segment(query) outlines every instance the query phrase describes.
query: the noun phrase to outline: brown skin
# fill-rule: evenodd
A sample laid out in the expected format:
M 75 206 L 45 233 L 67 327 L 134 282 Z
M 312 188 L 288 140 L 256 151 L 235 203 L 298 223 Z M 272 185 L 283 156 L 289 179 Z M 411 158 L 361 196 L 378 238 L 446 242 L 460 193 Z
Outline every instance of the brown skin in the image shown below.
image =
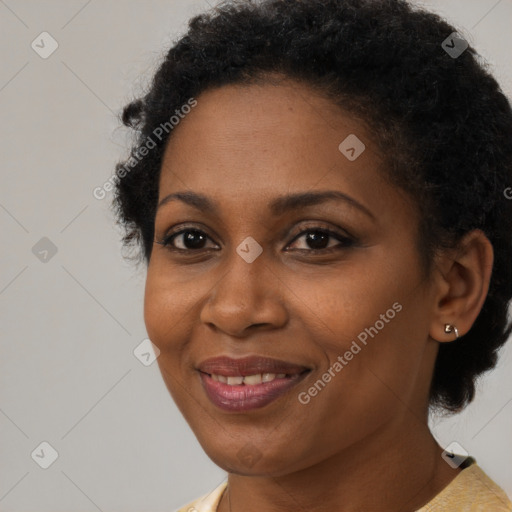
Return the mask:
M 371 137 L 371 132 L 359 121 L 303 85 L 284 80 L 280 85 L 227 86 L 202 93 L 194 110 L 175 128 L 164 157 L 158 199 L 180 190 L 206 194 L 219 206 L 219 217 L 196 210 L 180 201 L 171 201 L 157 210 L 154 238 L 161 240 L 173 226 L 183 225 L 203 231 L 207 237 L 197 250 L 180 235 L 174 239 L 174 247 L 188 250 L 189 256 L 179 255 L 156 243 L 148 266 L 144 312 L 149 337 L 161 351 L 158 361 L 166 386 L 209 457 L 229 473 L 229 486 L 220 503 L 219 512 L 321 510 L 412 512 L 430 500 L 461 471 L 446 464 L 427 424 L 428 392 L 439 342 L 451 342 L 455 336 L 444 332 L 444 323 L 455 323 L 462 337 L 472 326 L 486 298 L 493 259 L 492 245 L 479 230 L 467 235 L 460 253 L 446 252 L 438 255 L 432 276 L 424 274 L 417 246 L 418 214 L 411 198 L 386 180 L 381 156 Z M 202 360 L 221 355 L 238 356 L 263 355 L 311 367 L 312 371 L 293 390 L 267 406 L 244 413 L 225 412 L 216 407 L 205 394 L 196 367 Z M 403 307 L 306 406 L 299 402 L 298 394 L 309 389 L 350 346 L 362 330 L 375 324 L 396 301 Z M 267 205 L 273 198 L 284 194 L 319 190 L 339 190 L 367 208 L 371 216 L 345 202 L 328 202 L 272 217 Z M 314 255 L 312 248 L 340 247 L 340 241 L 331 235 L 323 244 L 312 245 L 303 231 L 329 227 L 342 236 L 353 235 L 356 245 Z M 352 132 L 365 143 L 366 149 L 353 163 L 340 153 L 337 146 Z M 250 235 L 264 248 L 262 254 L 250 265 L 236 253 L 236 247 Z M 237 454 L 248 445 L 262 456 L 251 466 Z

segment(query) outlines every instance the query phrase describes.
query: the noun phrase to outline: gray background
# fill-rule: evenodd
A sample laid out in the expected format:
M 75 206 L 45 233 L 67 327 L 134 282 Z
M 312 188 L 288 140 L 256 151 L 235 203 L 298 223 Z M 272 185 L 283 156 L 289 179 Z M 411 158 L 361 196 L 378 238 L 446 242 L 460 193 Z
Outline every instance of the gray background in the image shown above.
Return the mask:
M 2 234 L 0 260 L 0 429 L 0 508 L 1 512 L 155 511 L 170 511 L 216 486 L 226 475 L 207 458 L 169 396 L 156 365 L 144 366 L 132 352 L 146 336 L 142 310 L 145 273 L 122 259 L 119 232 L 108 209 L 109 196 L 100 202 L 91 193 L 111 176 L 116 161 L 127 155 L 129 140 L 115 117 L 123 105 L 140 92 L 174 38 L 184 30 L 188 19 L 215 0 L 118 1 L 80 0 L 70 1 L 0 0 L 1 66 L 0 70 L 1 152 L 0 228 Z M 446 420 L 433 417 L 430 424 L 443 447 L 457 440 L 507 493 L 512 496 L 512 350 L 510 343 L 502 352 L 498 368 L 480 380 L 478 398 L 463 413 Z M 506 93 L 511 96 L 512 0 L 431 0 L 423 3 L 446 16 L 489 62 Z M 48 59 L 42 59 L 30 46 L 42 31 L 48 31 L 60 46 Z M 48 469 L 42 469 L 30 455 L 45 440 L 60 454 Z M 47 246 L 50 239 L 58 252 L 34 255 L 33 246 L 43 251 Z

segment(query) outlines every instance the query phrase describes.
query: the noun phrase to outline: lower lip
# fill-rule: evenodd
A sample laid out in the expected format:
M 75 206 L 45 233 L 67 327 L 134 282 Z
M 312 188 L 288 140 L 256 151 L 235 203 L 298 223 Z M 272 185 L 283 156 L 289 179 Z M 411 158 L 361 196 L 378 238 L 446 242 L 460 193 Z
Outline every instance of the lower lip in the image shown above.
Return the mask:
M 229 385 L 212 379 L 210 375 L 200 372 L 202 383 L 207 395 L 213 404 L 226 411 L 241 412 L 261 408 L 267 405 L 282 396 L 304 378 L 307 373 L 297 374 L 288 378 L 276 378 L 272 381 L 254 385 Z

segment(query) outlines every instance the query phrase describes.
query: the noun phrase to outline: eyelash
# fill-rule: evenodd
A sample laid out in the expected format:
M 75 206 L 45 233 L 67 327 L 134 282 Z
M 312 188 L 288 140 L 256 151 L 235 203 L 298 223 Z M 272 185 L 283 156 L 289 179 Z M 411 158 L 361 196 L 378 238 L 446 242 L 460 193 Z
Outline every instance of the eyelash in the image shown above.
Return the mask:
M 339 246 L 330 247 L 322 249 L 297 249 L 298 251 L 316 254 L 321 253 L 325 254 L 348 248 L 355 245 L 356 241 L 354 238 L 342 235 L 330 229 L 318 226 L 316 227 L 311 227 L 300 232 L 290 243 L 292 243 L 296 241 L 306 234 L 311 233 L 319 233 L 336 239 L 341 242 Z M 199 252 L 211 249 L 212 248 L 192 249 L 180 249 L 172 246 L 171 244 L 174 239 L 183 234 L 189 232 L 193 232 L 211 239 L 205 232 L 194 227 L 186 227 L 176 232 L 169 234 L 161 240 L 157 242 L 168 250 L 177 253 L 199 253 Z

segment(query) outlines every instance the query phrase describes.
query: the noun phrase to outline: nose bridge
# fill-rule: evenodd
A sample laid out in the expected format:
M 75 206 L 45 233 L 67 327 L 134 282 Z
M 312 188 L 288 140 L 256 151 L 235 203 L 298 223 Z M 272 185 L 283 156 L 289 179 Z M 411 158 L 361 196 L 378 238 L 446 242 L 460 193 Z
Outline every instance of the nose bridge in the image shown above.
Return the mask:
M 264 289 L 268 284 L 268 262 L 263 248 L 256 240 L 251 237 L 247 237 L 237 246 L 232 248 L 231 253 L 228 257 L 226 262 L 228 271 L 219 282 L 216 292 L 229 295 L 232 294 L 246 300 L 254 300 L 255 296 L 260 295 L 260 289 Z
M 257 247 L 253 241 L 244 239 L 239 245 L 232 248 L 232 252 L 226 259 L 226 268 L 223 272 L 223 276 L 218 280 L 210 291 L 210 296 L 201 314 L 202 321 L 218 328 L 233 335 L 239 335 L 248 327 L 255 324 L 266 324 L 270 325 L 281 324 L 285 319 L 285 311 L 280 305 L 279 294 L 274 289 L 276 282 L 269 266 L 269 262 L 262 247 L 256 253 Z
M 231 219 L 231 229 L 234 234 L 229 247 L 229 252 L 226 263 L 231 273 L 235 274 L 234 283 L 243 286 L 244 282 L 253 287 L 257 282 L 258 278 L 266 273 L 268 264 L 268 248 L 264 249 L 263 245 L 259 243 L 264 235 L 265 227 L 261 218 L 256 216 L 254 212 L 244 209 L 237 218 Z

